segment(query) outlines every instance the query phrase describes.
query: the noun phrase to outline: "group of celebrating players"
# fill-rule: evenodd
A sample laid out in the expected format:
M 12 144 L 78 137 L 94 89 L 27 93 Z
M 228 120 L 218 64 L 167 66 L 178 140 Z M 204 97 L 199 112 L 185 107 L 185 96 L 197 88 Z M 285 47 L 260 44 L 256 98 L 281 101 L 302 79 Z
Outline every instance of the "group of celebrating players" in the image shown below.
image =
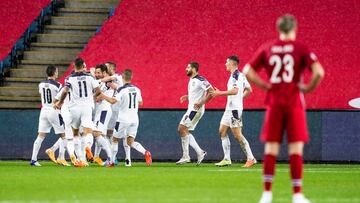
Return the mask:
M 288 150 L 293 191 L 292 203 L 307 203 L 311 202 L 302 194 L 303 154 L 304 143 L 309 139 L 307 128 L 304 99 L 302 93 L 310 92 L 317 87 L 324 76 L 324 70 L 314 54 L 304 45 L 296 41 L 297 21 L 292 15 L 283 15 L 277 21 L 277 28 L 279 32 L 279 38 L 261 46 L 252 58 L 244 67 L 242 71 L 238 70 L 239 60 L 238 56 L 231 56 L 227 58 L 225 66 L 230 75 L 227 85 L 227 90 L 221 91 L 215 88 L 203 77 L 198 74 L 199 66 L 198 62 L 190 62 L 186 68 L 186 73 L 190 78 L 188 85 L 188 94 L 181 97 L 180 102 L 188 101 L 188 109 L 179 123 L 178 130 L 181 140 L 183 155 L 176 164 L 190 163 L 189 145 L 197 152 L 197 165 L 201 164 L 207 153 L 200 147 L 191 133 L 205 112 L 205 104 L 217 96 L 228 96 L 225 111 L 220 122 L 219 133 L 221 140 L 224 154 L 224 158 L 215 165 L 222 166 L 231 165 L 230 150 L 230 141 L 227 133 L 230 129 L 248 159 L 243 167 L 252 167 L 256 162 L 251 150 L 250 145 L 242 133 L 242 124 L 243 98 L 247 97 L 252 90 L 248 80 L 267 92 L 266 105 L 266 113 L 261 138 L 265 143 L 263 166 L 263 173 L 264 191 L 259 203 L 271 203 L 273 198 L 271 188 L 275 170 L 276 158 L 279 152 L 284 130 L 287 132 Z M 135 140 L 139 123 L 138 114 L 138 106 L 142 104 L 141 91 L 131 83 L 132 73 L 131 69 L 125 69 L 121 76 L 115 75 L 115 64 L 110 62 L 98 65 L 90 74 L 85 72 L 86 67 L 84 61 L 78 57 L 75 61 L 75 71 L 66 79 L 64 88 L 56 81 L 57 69 L 50 65 L 47 70 L 48 79 L 40 83 L 39 89 L 42 99 L 42 108 L 39 120 L 39 133 L 34 143 L 31 165 L 40 166 L 37 160 L 37 155 L 45 135 L 53 128 L 60 138 L 54 145 L 46 151 L 52 161 L 64 165 L 68 165 L 64 158 L 64 148 L 68 152 L 73 165 L 81 167 L 88 165 L 86 160 L 94 161 L 100 165 L 114 166 L 118 149 L 118 143 L 122 138 L 125 151 L 125 165 L 131 167 L 130 148 L 133 148 L 144 155 L 147 165 L 152 164 L 151 153 Z M 302 80 L 303 71 L 307 68 L 313 73 L 309 83 L 305 85 Z M 264 80 L 256 74 L 261 68 L 265 68 L 269 81 Z M 107 160 L 104 164 L 99 156 L 101 149 L 106 150 Z M 59 148 L 59 159 L 55 159 L 54 151 Z M 95 151 L 93 156 L 91 149 L 95 138 Z M 78 130 L 82 127 L 81 138 Z

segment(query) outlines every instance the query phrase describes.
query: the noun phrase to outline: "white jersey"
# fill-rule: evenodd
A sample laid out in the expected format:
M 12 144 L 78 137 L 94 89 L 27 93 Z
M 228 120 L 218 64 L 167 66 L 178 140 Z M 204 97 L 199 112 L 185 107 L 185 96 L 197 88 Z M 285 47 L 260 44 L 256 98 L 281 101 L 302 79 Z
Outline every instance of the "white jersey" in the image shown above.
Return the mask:
M 99 87 L 99 83 L 89 74 L 82 72 L 75 72 L 68 76 L 67 80 L 65 85 L 70 89 L 71 95 L 72 96 L 70 106 L 68 107 L 77 106 L 89 106 L 94 107 L 93 90 L 98 87 Z
M 66 96 L 62 106 L 61 109 L 66 108 L 68 108 L 69 104 L 70 106 L 71 98 L 71 92 L 69 91 Z M 64 90 L 64 89 L 62 86 L 59 91 L 55 97 L 56 100 L 60 100 L 62 94 Z
M 138 123 L 138 112 L 139 102 L 142 102 L 142 98 L 141 94 L 140 89 L 133 85 L 129 83 L 127 83 L 118 89 L 115 97 L 119 104 L 119 110 L 118 117 L 117 121 L 121 123 Z
M 122 76 L 116 73 L 113 75 L 116 79 L 117 80 L 113 81 L 113 82 L 118 85 L 118 87 L 124 86 L 123 85 Z
M 250 85 L 245 76 L 237 69 L 231 75 L 228 81 L 227 85 L 227 89 L 230 90 L 234 88 L 238 88 L 238 93 L 235 95 L 228 95 L 227 98 L 226 110 L 243 110 L 243 93 L 245 88 L 249 88 L 251 86 Z
M 210 88 L 211 88 L 211 84 L 204 78 L 202 76 L 196 75 L 195 77 L 191 78 L 190 79 L 188 85 L 188 110 L 191 110 L 196 111 L 194 108 L 194 104 L 200 101 L 206 95 L 206 91 Z M 201 110 L 204 110 L 204 106 L 205 106 L 204 104 L 203 107 L 202 106 Z
M 61 86 L 62 85 L 58 82 L 54 80 L 45 80 L 39 83 L 39 92 L 41 96 L 42 105 L 42 109 L 53 109 L 53 102 L 55 101 L 55 97 L 60 90 Z
M 113 97 L 115 90 L 114 90 L 107 86 L 107 83 L 109 82 L 101 82 L 100 80 L 96 81 L 99 82 L 99 86 L 102 92 L 103 93 L 107 96 L 109 97 Z M 105 100 L 101 100 L 103 101 L 97 102 L 95 104 L 95 110 L 98 110 L 111 109 L 111 104 Z

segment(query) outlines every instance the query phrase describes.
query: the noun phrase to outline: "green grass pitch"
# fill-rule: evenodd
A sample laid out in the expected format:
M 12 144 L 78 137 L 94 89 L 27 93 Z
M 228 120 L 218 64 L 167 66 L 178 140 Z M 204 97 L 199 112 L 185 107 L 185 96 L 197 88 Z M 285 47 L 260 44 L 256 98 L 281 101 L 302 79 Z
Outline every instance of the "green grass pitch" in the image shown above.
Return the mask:
M 173 163 L 155 163 L 150 167 L 146 167 L 144 163 L 133 163 L 132 168 L 127 168 L 122 165 L 114 168 L 103 168 L 95 165 L 85 168 L 61 167 L 48 162 L 41 161 L 42 167 L 30 167 L 26 161 L 0 161 L 0 202 L 123 202 L 158 203 L 166 202 L 203 203 L 219 202 L 226 203 L 238 202 L 249 203 L 255 203 L 259 200 L 262 190 L 262 173 L 261 164 L 257 164 L 254 168 L 248 169 L 241 168 L 241 164 L 234 164 L 229 167 L 218 168 L 211 164 L 207 163 L 197 167 L 194 163 L 178 166 Z M 304 192 L 309 199 L 316 203 L 349 202 L 360 202 L 360 165 L 329 165 L 305 164 Z M 291 186 L 287 164 L 277 164 L 277 168 L 274 186 L 274 203 L 281 202 L 291 202 Z

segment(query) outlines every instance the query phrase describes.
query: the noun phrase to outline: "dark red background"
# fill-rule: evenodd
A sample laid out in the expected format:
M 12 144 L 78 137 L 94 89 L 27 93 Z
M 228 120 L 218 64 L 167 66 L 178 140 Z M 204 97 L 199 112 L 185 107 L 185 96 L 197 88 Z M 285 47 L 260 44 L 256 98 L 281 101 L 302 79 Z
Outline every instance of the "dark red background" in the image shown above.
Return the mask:
M 358 66 L 360 62 L 360 47 L 360 5 L 359 1 L 339 1 L 335 0 L 305 1 L 298 2 L 281 0 L 250 1 L 226 0 L 219 1 L 157 0 L 147 1 L 123 0 L 112 18 L 105 23 L 101 31 L 89 43 L 84 51 L 80 54 L 85 60 L 88 66 L 93 66 L 110 60 L 118 63 L 119 71 L 125 68 L 132 68 L 134 72 L 134 81 L 142 90 L 145 108 L 186 108 L 186 104 L 179 104 L 179 97 L 187 92 L 187 85 L 188 79 L 185 73 L 185 67 L 189 61 L 194 60 L 200 62 L 200 74 L 204 76 L 215 86 L 221 89 L 226 88 L 228 74 L 225 70 L 224 64 L 227 56 L 235 54 L 240 57 L 242 67 L 255 51 L 263 42 L 277 37 L 275 22 L 278 16 L 286 13 L 290 13 L 296 16 L 299 22 L 298 39 L 307 44 L 318 56 L 326 71 L 326 78 L 316 91 L 306 96 L 308 108 L 349 108 L 347 104 L 348 100 L 360 96 L 360 70 Z M 264 96 L 263 92 L 256 88 L 253 93 L 245 102 L 245 108 L 263 108 Z M 223 108 L 225 104 L 225 98 L 217 98 L 209 103 L 206 107 L 215 108 Z
M 51 2 L 50 0 L 1 0 L 0 3 L 0 60 L 3 60 L 9 53 L 16 42 L 25 31 L 30 25 L 35 18 L 39 15 L 41 11 L 45 6 Z

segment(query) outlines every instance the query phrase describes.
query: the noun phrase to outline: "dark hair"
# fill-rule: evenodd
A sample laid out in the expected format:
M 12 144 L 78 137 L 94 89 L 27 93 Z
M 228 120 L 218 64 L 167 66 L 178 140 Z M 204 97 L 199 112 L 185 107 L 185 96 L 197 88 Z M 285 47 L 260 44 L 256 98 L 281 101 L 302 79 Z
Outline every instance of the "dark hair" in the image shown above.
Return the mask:
M 50 77 L 54 76 L 56 71 L 56 67 L 53 65 L 49 65 L 46 70 L 46 73 L 48 77 Z
M 105 63 L 109 64 L 111 66 L 116 67 L 116 63 L 109 61 Z
M 84 64 L 84 60 L 83 59 L 79 57 L 80 58 L 76 58 L 74 64 L 76 69 L 78 69 L 82 68 Z
M 233 55 L 234 56 L 229 56 L 228 59 L 232 61 L 236 62 L 236 64 L 237 66 L 240 62 L 239 58 L 237 56 Z
M 106 65 L 104 64 L 97 64 L 95 67 L 95 69 L 99 69 L 102 71 L 100 72 L 104 72 L 108 73 L 108 70 Z
M 130 69 L 124 69 L 122 73 L 125 81 L 130 81 L 132 78 L 132 70 Z
M 189 63 L 190 66 L 196 70 L 197 73 L 199 69 L 199 64 L 200 63 L 196 62 L 193 61 Z
M 277 23 L 276 21 L 278 31 L 286 34 L 295 29 L 297 25 L 297 22 L 294 16 L 289 14 L 287 14 L 278 18 Z

